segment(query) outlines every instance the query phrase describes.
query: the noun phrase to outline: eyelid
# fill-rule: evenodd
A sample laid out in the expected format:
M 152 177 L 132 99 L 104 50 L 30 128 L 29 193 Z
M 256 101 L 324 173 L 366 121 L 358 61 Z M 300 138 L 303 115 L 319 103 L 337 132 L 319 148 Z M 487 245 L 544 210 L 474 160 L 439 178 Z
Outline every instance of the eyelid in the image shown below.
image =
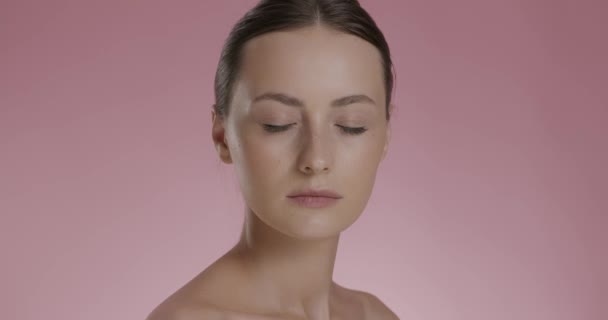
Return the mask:
M 335 126 L 339 127 L 343 133 L 350 135 L 358 135 L 362 134 L 368 130 L 368 128 L 364 126 L 357 126 L 353 127 L 336 124 Z M 273 133 L 282 132 L 287 130 L 291 127 L 297 123 L 289 123 L 291 124 L 282 125 L 266 124 L 262 124 L 263 129 L 268 132 Z
M 297 123 L 289 123 L 291 124 L 282 125 L 266 124 L 262 124 L 263 129 L 268 132 L 280 132 L 284 131 L 288 129 L 292 126 L 296 124 Z
M 368 130 L 368 128 L 364 126 L 360 126 L 354 127 L 340 125 L 336 124 L 336 126 L 340 128 L 344 133 L 351 135 L 358 135 L 362 134 Z

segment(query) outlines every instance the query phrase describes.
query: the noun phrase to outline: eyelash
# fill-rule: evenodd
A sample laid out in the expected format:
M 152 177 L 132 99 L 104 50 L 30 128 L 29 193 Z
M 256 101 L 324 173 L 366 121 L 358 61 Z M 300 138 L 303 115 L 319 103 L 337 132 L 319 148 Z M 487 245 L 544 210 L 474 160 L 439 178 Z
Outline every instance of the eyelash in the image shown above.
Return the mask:
M 339 125 L 335 125 L 339 127 L 340 127 L 343 132 L 347 134 L 354 135 L 358 135 L 363 133 L 368 130 L 364 127 L 348 127 Z
M 335 126 L 339 127 L 344 133 L 351 135 L 358 135 L 364 133 L 368 129 L 364 127 L 350 127 L 338 125 Z M 290 124 L 281 126 L 268 124 L 263 124 L 263 126 L 264 130 L 268 132 L 275 133 L 285 131 L 295 124 L 295 123 Z

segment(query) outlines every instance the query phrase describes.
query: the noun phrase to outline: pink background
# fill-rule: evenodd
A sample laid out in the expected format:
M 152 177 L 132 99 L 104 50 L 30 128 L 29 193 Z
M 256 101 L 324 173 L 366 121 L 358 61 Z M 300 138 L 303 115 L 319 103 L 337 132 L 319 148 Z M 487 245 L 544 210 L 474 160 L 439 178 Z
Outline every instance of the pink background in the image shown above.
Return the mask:
M 395 60 L 397 79 L 392 147 L 378 174 L 375 191 L 362 218 L 343 234 L 334 278 L 346 286 L 374 292 L 403 319 L 608 320 L 606 275 L 608 150 L 608 114 L 606 86 L 608 82 L 607 9 L 606 1 L 491 1 L 361 0 L 386 34 Z M 213 102 L 212 82 L 221 46 L 231 26 L 255 1 L 3 1 L 0 5 L 0 269 L 0 319 L 143 319 L 151 309 L 221 255 L 236 241 L 241 227 L 242 205 L 232 168 L 219 162 L 210 139 L 210 107 Z

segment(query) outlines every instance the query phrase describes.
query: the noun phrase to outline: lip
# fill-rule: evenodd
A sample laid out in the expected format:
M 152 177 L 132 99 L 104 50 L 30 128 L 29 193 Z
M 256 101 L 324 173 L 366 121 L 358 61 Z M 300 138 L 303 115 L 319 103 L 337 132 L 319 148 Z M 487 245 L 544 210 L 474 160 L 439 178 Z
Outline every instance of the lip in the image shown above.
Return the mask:
M 299 206 L 307 208 L 322 208 L 330 206 L 336 203 L 336 202 L 343 197 L 339 194 L 331 190 L 306 190 L 293 193 L 287 196 L 291 202 L 295 203 Z
M 338 199 L 342 198 L 342 196 L 333 190 L 325 189 L 320 190 L 308 189 L 309 190 L 298 191 L 288 195 L 287 197 L 291 198 L 298 197 L 323 197 L 327 198 Z

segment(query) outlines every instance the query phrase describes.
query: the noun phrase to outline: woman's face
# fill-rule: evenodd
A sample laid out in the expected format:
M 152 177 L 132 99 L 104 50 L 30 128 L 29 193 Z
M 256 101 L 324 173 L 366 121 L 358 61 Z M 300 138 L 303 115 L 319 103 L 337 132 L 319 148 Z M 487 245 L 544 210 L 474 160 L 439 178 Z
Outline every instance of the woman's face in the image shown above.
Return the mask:
M 228 117 L 223 119 L 213 116 L 213 137 L 221 157 L 227 163 L 233 163 L 246 204 L 266 224 L 287 235 L 301 239 L 335 236 L 353 223 L 364 210 L 372 190 L 378 166 L 387 149 L 389 131 L 385 108 L 385 93 L 380 54 L 374 46 L 360 38 L 319 26 L 288 31 L 268 33 L 250 40 L 244 48 L 240 74 L 235 84 L 233 98 Z M 331 190 L 342 197 L 329 203 L 307 202 L 318 198 L 293 198 L 289 196 L 307 190 Z

